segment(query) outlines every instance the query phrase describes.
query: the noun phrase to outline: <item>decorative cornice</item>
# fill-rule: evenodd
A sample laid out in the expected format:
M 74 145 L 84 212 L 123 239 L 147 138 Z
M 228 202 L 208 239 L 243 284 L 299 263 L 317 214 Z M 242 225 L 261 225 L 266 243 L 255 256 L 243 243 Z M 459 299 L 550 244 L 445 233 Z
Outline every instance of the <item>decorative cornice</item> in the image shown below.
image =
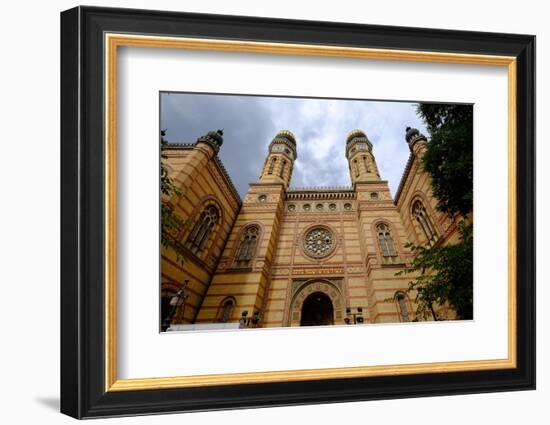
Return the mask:
M 414 153 L 411 152 L 410 154 L 406 165 L 401 179 L 395 196 L 394 204 L 397 205 L 399 201 L 400 197 L 401 194 L 410 173 L 415 157 Z
M 271 192 L 278 193 L 283 189 L 285 185 L 281 182 L 253 182 L 248 184 L 250 188 L 254 187 L 263 192 Z
M 239 204 L 243 203 L 242 202 L 242 201 L 239 194 L 230 177 L 225 167 L 218 156 L 216 155 L 214 158 L 215 163 L 218 165 L 228 185 Z
M 196 144 L 192 143 L 175 143 L 169 142 L 161 148 L 163 149 L 161 150 L 179 150 L 181 149 L 186 150 L 190 150 L 194 148 Z
M 310 186 L 306 187 L 295 187 L 289 188 L 289 191 L 353 191 L 353 187 L 351 186 L 316 186 L 308 187 Z
M 218 167 L 229 188 L 236 200 L 239 205 L 242 204 L 242 200 L 229 175 L 229 174 L 217 154 L 213 157 L 215 163 Z M 172 143 L 170 142 L 164 146 L 163 146 L 162 150 L 191 150 L 196 148 L 196 143 Z
M 375 209 L 379 210 L 380 209 L 395 209 L 395 205 L 394 204 L 391 200 L 388 200 L 384 202 L 377 201 L 379 202 L 365 201 L 360 201 L 358 204 L 358 209 L 362 211 L 372 210 Z
M 343 199 L 356 199 L 356 192 L 350 187 L 305 187 L 303 188 L 291 188 L 286 193 L 286 200 L 320 200 Z

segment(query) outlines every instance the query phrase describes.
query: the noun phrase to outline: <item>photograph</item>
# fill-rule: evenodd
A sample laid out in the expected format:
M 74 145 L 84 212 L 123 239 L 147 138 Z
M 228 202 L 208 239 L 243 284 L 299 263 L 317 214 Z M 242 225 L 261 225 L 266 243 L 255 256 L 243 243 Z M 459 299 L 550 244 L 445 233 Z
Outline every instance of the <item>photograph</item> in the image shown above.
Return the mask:
M 315 16 L 312 8 L 299 12 L 277 16 L 238 15 L 238 10 L 158 10 L 79 6 L 64 10 L 55 35 L 60 56 L 60 117 L 60 143 L 60 169 L 43 155 L 23 156 L 60 172 L 60 289 L 57 301 L 59 313 L 59 411 L 77 419 L 282 407 L 319 413 L 322 404 L 341 403 L 342 410 L 326 423 L 357 416 L 351 402 L 369 402 L 369 417 L 386 421 L 389 403 L 401 406 L 409 400 L 440 417 L 469 421 L 448 411 L 477 412 L 479 406 L 457 409 L 440 396 L 461 396 L 502 413 L 503 398 L 531 397 L 532 408 L 543 396 L 512 393 L 536 389 L 536 89 L 536 38 L 511 9 L 505 25 L 464 7 L 464 23 L 483 17 L 477 24 L 462 25 L 457 18 L 445 25 L 435 8 L 379 15 L 352 13 L 342 22 L 337 14 Z M 28 107 L 27 97 L 20 97 L 19 112 Z M 223 412 L 202 413 L 219 421 Z M 512 411 L 500 416 L 517 419 Z
M 473 237 L 474 163 L 473 104 L 386 100 L 322 98 L 164 91 L 159 93 L 159 199 L 160 221 L 159 332 L 179 332 L 315 326 L 349 326 L 420 322 L 423 326 L 440 321 L 474 320 Z

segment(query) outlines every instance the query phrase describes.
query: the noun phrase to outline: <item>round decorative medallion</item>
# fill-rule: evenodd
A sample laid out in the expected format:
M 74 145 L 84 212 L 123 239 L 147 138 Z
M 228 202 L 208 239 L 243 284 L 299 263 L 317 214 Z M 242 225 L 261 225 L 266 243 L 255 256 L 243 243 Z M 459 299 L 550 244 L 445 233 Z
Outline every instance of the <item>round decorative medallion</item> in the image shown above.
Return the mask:
M 324 207 L 323 204 L 317 204 L 316 207 L 316 209 L 320 211 L 323 210 Z
M 335 249 L 335 238 L 333 233 L 328 228 L 322 227 L 315 227 L 307 232 L 304 237 L 304 250 L 307 255 L 316 258 L 322 258 L 327 256 Z
M 258 197 L 259 202 L 266 202 L 267 200 L 267 195 L 263 194 Z
M 373 192 L 370 194 L 370 198 L 374 200 L 380 199 L 379 198 L 379 194 L 377 192 Z
M 295 207 L 296 208 L 294 204 L 289 204 L 288 206 L 288 210 L 291 211 L 295 211 Z
M 332 203 L 330 204 L 329 205 L 329 209 L 332 211 L 336 210 L 336 204 Z
M 310 204 L 305 204 L 304 203 L 303 208 L 305 211 L 309 211 L 311 208 Z
M 346 203 L 345 205 L 344 203 L 344 208 L 347 212 L 348 211 L 352 209 L 352 205 L 350 203 Z

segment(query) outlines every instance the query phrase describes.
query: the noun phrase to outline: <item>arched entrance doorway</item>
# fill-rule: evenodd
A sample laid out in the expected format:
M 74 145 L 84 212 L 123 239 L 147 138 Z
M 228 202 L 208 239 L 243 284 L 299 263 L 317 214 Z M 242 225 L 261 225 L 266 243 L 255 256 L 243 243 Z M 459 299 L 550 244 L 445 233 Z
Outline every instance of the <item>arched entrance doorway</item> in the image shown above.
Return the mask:
M 326 320 L 327 324 L 344 324 L 344 298 L 342 292 L 341 282 L 337 280 L 333 281 L 325 279 L 312 279 L 310 280 L 300 280 L 293 282 L 291 299 L 288 312 L 287 321 L 287 326 L 303 326 L 303 322 L 312 321 L 309 319 L 302 320 L 303 315 L 311 308 L 313 311 L 318 310 L 323 310 L 322 302 L 328 298 L 329 303 L 324 303 L 330 305 L 325 310 L 331 311 L 330 316 L 327 312 L 326 316 L 331 318 Z M 321 300 L 316 301 L 314 294 L 318 297 L 320 292 L 325 298 L 321 296 Z M 307 299 L 309 305 L 310 301 L 312 306 L 304 308 Z M 314 307 L 317 303 L 317 308 Z
M 332 325 L 334 324 L 334 310 L 332 302 L 329 296 L 322 292 L 314 292 L 305 299 L 302 306 L 300 326 L 309 326 Z

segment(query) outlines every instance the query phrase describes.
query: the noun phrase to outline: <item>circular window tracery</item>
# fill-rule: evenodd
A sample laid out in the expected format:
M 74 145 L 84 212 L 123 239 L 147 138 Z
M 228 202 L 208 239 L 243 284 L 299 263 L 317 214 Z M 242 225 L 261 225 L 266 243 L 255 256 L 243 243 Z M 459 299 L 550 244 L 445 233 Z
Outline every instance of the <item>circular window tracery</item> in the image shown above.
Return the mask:
M 335 238 L 333 232 L 327 228 L 323 227 L 316 227 L 310 230 L 305 234 L 303 245 L 305 253 L 310 256 L 316 258 L 322 258 L 327 256 L 335 249 Z

